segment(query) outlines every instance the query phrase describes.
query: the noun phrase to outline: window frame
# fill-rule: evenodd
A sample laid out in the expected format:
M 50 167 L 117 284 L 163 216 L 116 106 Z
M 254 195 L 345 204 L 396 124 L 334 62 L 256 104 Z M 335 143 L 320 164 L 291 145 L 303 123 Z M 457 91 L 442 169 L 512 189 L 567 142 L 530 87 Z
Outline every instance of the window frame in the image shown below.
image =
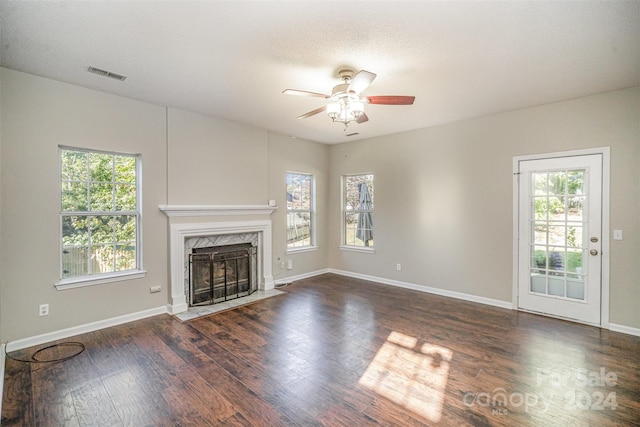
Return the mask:
M 59 240 L 59 279 L 55 284 L 56 289 L 61 290 L 102 284 L 125 280 L 129 280 L 143 277 L 147 274 L 143 267 L 143 253 L 142 230 L 143 223 L 142 214 L 142 155 L 138 153 L 129 153 L 60 145 L 58 145 L 58 198 Z M 93 216 L 119 214 L 123 213 L 135 217 L 136 225 L 135 238 L 136 252 L 135 256 L 136 262 L 136 269 L 90 274 L 63 278 L 63 218 L 70 216 L 77 215 L 89 217 Z M 114 210 L 93 212 L 89 211 L 62 211 L 62 192 L 63 174 L 62 155 L 63 151 L 71 151 L 92 154 L 104 154 L 114 156 L 131 157 L 135 158 L 135 188 L 136 206 L 135 211 L 120 211 Z M 91 178 L 87 177 L 87 183 Z M 115 179 L 112 183 L 116 183 Z
M 287 171 L 285 177 L 285 186 L 288 186 L 289 176 L 292 175 L 298 175 L 310 177 L 310 209 L 290 209 L 286 200 L 285 202 L 286 209 L 285 216 L 285 236 L 286 254 L 297 253 L 317 250 L 316 237 L 316 182 L 315 175 L 311 173 L 301 172 Z M 288 231 L 289 213 L 309 213 L 310 217 L 310 241 L 309 245 L 294 247 L 289 247 L 287 236 Z M 285 197 L 287 197 L 288 190 L 285 188 Z
M 372 208 L 367 210 L 353 209 L 347 211 L 346 207 L 347 203 L 347 178 L 351 177 L 366 176 L 371 176 L 371 182 L 374 183 L 375 175 L 372 171 L 363 173 L 343 174 L 341 177 L 341 212 L 340 243 L 339 250 L 367 253 L 371 254 L 375 253 L 375 238 L 374 241 L 374 246 L 363 246 L 351 245 L 346 242 L 346 237 L 347 231 L 346 227 L 347 223 L 346 219 L 347 213 L 369 212 L 373 215 L 375 211 L 375 202 Z M 376 189 L 372 188 L 371 191 L 373 198 Z

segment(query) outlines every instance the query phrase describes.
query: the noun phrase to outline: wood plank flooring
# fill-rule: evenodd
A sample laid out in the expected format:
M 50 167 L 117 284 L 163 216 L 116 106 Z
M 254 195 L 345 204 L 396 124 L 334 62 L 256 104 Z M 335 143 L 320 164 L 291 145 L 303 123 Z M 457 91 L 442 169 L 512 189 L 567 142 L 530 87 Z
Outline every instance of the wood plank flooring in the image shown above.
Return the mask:
M 328 274 L 294 283 L 284 289 L 287 294 L 184 323 L 166 314 L 82 335 L 65 341 L 81 341 L 87 348 L 82 354 L 63 362 L 37 365 L 6 360 L 2 426 L 349 426 L 640 426 L 640 338 L 582 325 Z M 27 357 L 42 346 L 10 353 L 13 357 Z M 49 356 L 64 352 L 60 349 L 51 349 Z

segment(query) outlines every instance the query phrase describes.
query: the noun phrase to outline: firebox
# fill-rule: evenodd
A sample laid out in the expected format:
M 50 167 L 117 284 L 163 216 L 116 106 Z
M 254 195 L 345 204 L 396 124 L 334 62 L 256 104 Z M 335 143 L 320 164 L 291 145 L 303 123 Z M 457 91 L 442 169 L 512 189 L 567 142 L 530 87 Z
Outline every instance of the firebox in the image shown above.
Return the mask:
M 257 290 L 257 249 L 250 243 L 200 248 L 193 248 L 189 258 L 189 289 L 191 306 L 209 305 L 250 295 Z

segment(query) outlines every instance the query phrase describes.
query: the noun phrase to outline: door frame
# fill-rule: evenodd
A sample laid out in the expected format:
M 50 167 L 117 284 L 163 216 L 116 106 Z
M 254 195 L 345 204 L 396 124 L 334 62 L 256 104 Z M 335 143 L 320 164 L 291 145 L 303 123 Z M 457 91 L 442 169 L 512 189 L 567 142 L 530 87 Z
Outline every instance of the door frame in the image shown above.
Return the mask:
M 526 311 L 519 308 L 518 301 L 519 289 L 518 285 L 519 273 L 519 200 L 520 195 L 519 188 L 519 163 L 523 161 L 537 160 L 588 155 L 602 155 L 602 208 L 601 264 L 601 316 L 600 327 L 609 329 L 609 305 L 610 297 L 609 290 L 610 259 L 609 255 L 610 237 L 610 147 L 600 147 L 595 148 L 517 156 L 513 156 L 513 269 L 512 306 L 514 310 Z

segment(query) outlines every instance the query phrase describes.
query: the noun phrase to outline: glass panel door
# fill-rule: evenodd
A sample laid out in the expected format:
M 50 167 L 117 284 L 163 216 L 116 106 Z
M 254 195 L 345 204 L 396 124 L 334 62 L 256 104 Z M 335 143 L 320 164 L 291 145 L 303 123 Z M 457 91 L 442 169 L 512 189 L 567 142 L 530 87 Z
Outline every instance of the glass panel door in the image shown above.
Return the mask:
M 596 324 L 600 324 L 601 278 L 602 176 L 602 155 L 588 155 L 519 161 L 518 254 L 518 305 L 520 309 Z

